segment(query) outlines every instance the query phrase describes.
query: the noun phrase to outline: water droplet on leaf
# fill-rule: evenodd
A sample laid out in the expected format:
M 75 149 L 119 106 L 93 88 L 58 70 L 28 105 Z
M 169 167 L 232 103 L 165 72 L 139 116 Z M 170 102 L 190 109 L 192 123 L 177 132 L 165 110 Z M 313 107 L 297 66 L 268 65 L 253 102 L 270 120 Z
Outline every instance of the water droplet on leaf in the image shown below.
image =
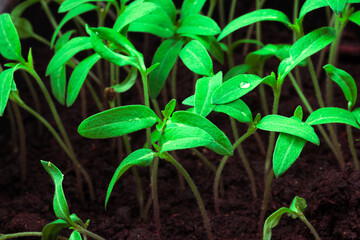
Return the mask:
M 246 82 L 241 82 L 240 84 L 240 88 L 245 89 L 250 87 L 250 83 Z

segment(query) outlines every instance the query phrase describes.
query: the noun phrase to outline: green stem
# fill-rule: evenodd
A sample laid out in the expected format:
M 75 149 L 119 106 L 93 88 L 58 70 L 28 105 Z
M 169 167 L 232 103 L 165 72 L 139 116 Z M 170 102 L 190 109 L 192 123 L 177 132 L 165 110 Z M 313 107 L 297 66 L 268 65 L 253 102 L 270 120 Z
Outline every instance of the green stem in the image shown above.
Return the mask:
M 207 13 L 207 16 L 211 18 L 212 15 L 214 10 L 217 3 L 217 0 L 210 0 L 210 6 Z M 221 1 L 223 0 L 219 0 Z
M 358 171 L 360 170 L 359 166 L 359 162 L 356 151 L 354 144 L 353 136 L 352 131 L 352 130 L 351 126 L 347 125 L 347 132 L 349 145 L 351 152 L 354 163 L 355 170 Z
M 104 111 L 104 107 L 101 101 L 93 87 L 89 81 L 85 81 L 85 83 L 89 91 L 92 96 L 93 100 L 94 100 L 97 107 L 99 111 Z
M 237 147 L 237 150 L 239 154 L 241 160 L 248 175 L 250 182 L 251 189 L 254 200 L 255 199 L 257 198 L 256 185 L 254 175 L 252 170 L 248 161 L 241 145 L 240 143 Z M 233 133 L 235 139 L 239 139 L 238 129 L 237 128 L 234 118 L 230 117 L 231 124 Z
M 264 192 L 263 201 L 261 209 L 259 225 L 259 232 L 262 236 L 262 229 L 264 224 L 265 216 L 268 205 L 270 195 L 271 191 L 271 187 L 274 175 L 274 171 L 273 170 L 269 170 L 271 171 L 266 175 L 265 187 Z
M 307 59 L 307 63 L 308 67 L 311 77 L 314 87 L 314 88 L 318 102 L 318 103 L 321 108 L 325 106 L 322 95 L 318 81 L 314 67 L 312 62 L 309 56 Z
M 218 10 L 220 21 L 220 27 L 222 30 L 225 26 L 225 15 L 224 4 L 224 0 L 221 0 L 219 1 Z
M 200 151 L 195 148 L 193 148 L 191 149 L 196 156 L 200 158 L 201 161 L 215 173 L 216 173 L 216 169 L 215 165 L 210 162 L 207 157 L 204 156 Z
M 156 231 L 159 236 L 160 236 L 161 232 L 160 211 L 159 208 L 159 203 L 157 187 L 158 169 L 159 161 L 159 157 L 155 157 L 153 162 L 151 174 L 151 184 L 152 196 L 152 200 L 154 208 L 154 219 L 156 227 Z
M 5 234 L 0 234 L 0 240 L 13 239 L 13 238 L 26 237 L 42 237 L 42 232 L 17 232 L 19 233 Z M 68 238 L 60 236 L 59 236 L 55 239 L 60 240 L 67 240 Z
M 79 226 L 79 228 L 77 228 L 77 231 L 82 234 L 84 234 L 94 239 L 99 240 L 105 240 L 105 238 L 103 238 L 100 236 L 84 228 Z
M 55 31 L 55 29 L 56 29 L 58 25 L 53 15 L 52 14 L 50 9 L 45 0 L 42 0 L 40 1 L 43 8 L 51 24 Z M 59 35 L 61 36 L 62 34 L 59 30 Z
M 173 67 L 171 74 L 171 80 L 170 84 L 171 90 L 171 95 L 173 99 L 177 99 L 176 88 L 177 90 L 176 86 L 177 72 L 177 62 L 179 61 L 176 61 Z M 166 101 L 169 101 L 169 99 L 166 99 Z
M 310 222 L 306 219 L 306 218 L 303 214 L 299 216 L 299 219 L 306 224 L 306 225 L 310 230 L 314 236 L 316 240 L 320 240 L 320 238 L 317 232 Z
M 185 178 L 189 185 L 197 201 L 207 232 L 207 236 L 210 240 L 214 239 L 212 233 L 209 218 L 208 218 L 204 204 L 200 194 L 195 184 L 190 176 L 187 171 L 183 168 L 181 164 L 173 158 L 170 154 L 166 153 L 163 154 L 164 159 L 168 161 L 174 165 L 182 174 Z
M 224 156 L 222 159 L 216 172 L 214 183 L 214 190 L 213 188 L 214 194 L 214 200 L 215 210 L 217 214 L 220 214 L 219 201 L 219 183 L 221 178 L 221 174 L 224 167 L 229 157 L 230 156 Z M 248 131 L 237 140 L 232 146 L 233 150 L 239 145 L 246 139 L 251 135 L 253 134 L 255 130 L 253 131 L 251 131 L 252 127 L 249 127 Z
M 141 72 L 141 76 L 143 85 L 144 97 L 144 105 L 149 108 L 150 108 L 150 100 L 148 88 L 148 80 L 147 76 L 145 72 Z M 146 130 L 147 144 L 147 148 L 151 149 L 151 135 L 150 128 L 147 128 Z
M 20 152 L 20 157 L 21 165 L 20 163 L 21 175 L 21 182 L 24 183 L 27 177 L 27 170 L 26 151 L 26 135 L 22 118 L 21 113 L 19 110 L 18 106 L 13 102 L 12 103 L 12 107 L 14 111 L 15 117 L 17 124 L 19 132 Z

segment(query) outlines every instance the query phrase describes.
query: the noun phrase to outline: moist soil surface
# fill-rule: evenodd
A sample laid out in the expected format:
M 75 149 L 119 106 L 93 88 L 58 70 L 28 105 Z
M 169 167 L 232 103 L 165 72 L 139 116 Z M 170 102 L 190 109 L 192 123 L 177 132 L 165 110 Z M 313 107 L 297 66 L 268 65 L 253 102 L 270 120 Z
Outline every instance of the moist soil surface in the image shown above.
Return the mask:
M 39 133 L 37 121 L 33 117 L 22 111 L 25 126 L 27 146 L 27 180 L 21 183 L 18 144 L 12 140 L 8 115 L 0 118 L 0 233 L 10 233 L 32 231 L 41 231 L 44 225 L 56 219 L 52 206 L 54 187 L 50 177 L 40 164 L 40 160 L 52 161 L 64 174 L 63 187 L 71 213 L 76 213 L 83 221 L 91 219 L 89 230 L 107 239 L 160 239 L 156 233 L 151 206 L 146 222 L 139 217 L 139 209 L 134 178 L 130 171 L 120 178 L 115 186 L 106 211 L 103 206 L 108 185 L 113 174 L 121 159 L 126 158 L 126 153 L 116 151 L 114 140 L 98 140 L 84 139 L 75 131 L 82 120 L 80 99 L 70 109 L 57 104 L 58 110 L 79 159 L 91 176 L 97 197 L 93 203 L 88 200 L 82 202 L 77 194 L 75 174 L 71 162 L 54 139 L 45 129 Z M 308 204 L 304 214 L 323 239 L 360 239 L 360 174 L 354 170 L 347 142 L 347 134 L 344 126 L 338 124 L 337 131 L 346 163 L 345 170 L 341 171 L 334 156 L 322 138 L 320 147 L 307 143 L 300 157 L 284 175 L 273 181 L 267 216 L 281 207 L 288 207 L 295 196 L 304 197 Z M 204 201 L 215 239 L 260 239 L 259 228 L 259 220 L 264 188 L 264 166 L 265 156 L 253 136 L 242 144 L 255 176 L 257 192 L 257 198 L 252 197 L 248 176 L 237 153 L 229 159 L 222 174 L 224 190 L 220 203 L 220 215 L 214 212 L 213 192 L 214 172 L 206 166 L 189 150 L 177 151 L 177 158 L 194 180 Z M 160 205 L 161 231 L 161 239 L 207 239 L 206 233 L 200 212 L 190 188 L 185 184 L 185 189 L 181 189 L 176 168 L 162 160 L 159 166 L 158 189 Z M 339 54 L 339 67 L 347 71 L 358 81 L 358 63 L 360 59 L 358 30 L 345 30 Z M 314 239 L 310 231 L 300 220 L 291 218 L 284 215 L 273 231 L 273 239 Z M 179 61 L 178 82 L 178 109 L 186 109 L 180 102 L 194 93 L 192 73 Z M 296 107 L 301 103 L 291 85 L 286 83 L 280 99 L 279 115 L 291 116 Z M 35 64 L 42 77 L 52 53 L 40 44 L 32 41 L 24 41 L 25 49 L 27 44 L 33 47 Z M 292 35 L 283 33 L 283 29 L 276 24 L 268 23 L 263 36 L 265 43 L 277 43 L 290 41 Z M 212 113 L 209 118 L 233 140 L 231 132 L 230 121 L 224 115 Z M 316 109 L 316 99 L 306 67 L 301 70 L 305 94 Z M 138 168 L 144 189 L 145 203 L 150 195 L 150 180 L 148 168 Z M 254 91 L 243 99 L 254 113 L 262 112 L 258 99 L 258 93 Z M 130 91 L 121 95 L 123 105 L 141 103 L 135 86 Z M 144 144 L 144 131 L 130 134 L 133 151 Z M 22 98 L 30 102 L 31 98 L 19 73 L 16 79 Z M 199 148 L 217 167 L 222 157 L 204 148 Z M 55 125 L 47 105 L 41 95 L 43 116 Z M 337 106 L 346 108 L 346 102 L 341 92 L 336 90 L 335 101 Z M 272 59 L 265 67 L 265 75 L 276 70 L 279 62 Z M 87 115 L 98 112 L 94 103 L 89 96 L 87 103 Z M 263 142 L 267 145 L 268 133 L 258 131 Z M 150 46 L 159 44 L 158 39 L 150 37 Z M 239 63 L 243 61 L 243 57 L 239 54 L 234 57 Z M 243 133 L 247 128 L 239 123 L 239 132 Z M 353 130 L 354 138 L 360 138 L 359 130 Z M 268 102 L 272 102 L 271 92 L 267 88 Z M 360 156 L 360 142 L 356 141 L 355 146 Z M 69 232 L 65 231 L 60 234 L 67 237 Z M 155 49 L 149 48 L 150 56 Z M 274 38 L 274 31 L 279 33 Z M 305 111 L 304 118 L 309 115 Z M 324 86 L 324 81 L 319 82 Z

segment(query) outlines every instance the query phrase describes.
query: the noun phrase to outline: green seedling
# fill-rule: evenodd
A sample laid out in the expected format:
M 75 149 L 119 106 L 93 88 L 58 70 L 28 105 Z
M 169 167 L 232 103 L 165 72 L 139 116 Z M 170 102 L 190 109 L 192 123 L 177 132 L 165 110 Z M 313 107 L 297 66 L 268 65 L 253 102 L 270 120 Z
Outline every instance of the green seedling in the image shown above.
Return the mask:
M 149 149 L 140 149 L 133 152 L 126 158 L 125 158 L 117 169 L 110 183 L 107 193 L 105 204 L 107 206 L 110 195 L 116 182 L 126 170 L 133 166 L 149 166 L 159 158 L 166 160 L 173 164 L 184 176 L 188 182 L 196 198 L 205 223 L 209 239 L 213 239 L 208 218 L 200 195 L 194 183 L 186 171 L 169 153 L 169 151 L 185 149 L 204 146 L 221 155 L 232 155 L 233 151 L 230 142 L 224 133 L 208 120 L 199 114 L 186 111 L 174 111 L 176 102 L 173 99 L 162 112 L 164 119 L 160 120 L 150 108 L 139 105 L 122 106 L 96 114 L 84 120 L 79 126 L 78 131 L 82 136 L 93 138 L 109 138 L 126 134 L 153 126 L 157 123 L 156 128 L 152 134 L 152 142 L 156 151 Z M 156 205 L 157 192 L 153 190 L 153 194 L 154 208 Z M 152 174 L 152 184 L 156 181 L 157 176 Z M 160 231 L 160 225 L 157 230 Z M 152 170 L 154 172 L 154 164 Z M 154 216 L 159 218 L 159 215 Z
M 316 231 L 309 221 L 305 218 L 304 212 L 307 206 L 305 199 L 304 199 L 300 197 L 296 196 L 293 200 L 289 208 L 283 207 L 279 209 L 272 214 L 266 219 L 263 230 L 263 239 L 266 240 L 270 240 L 272 235 L 272 231 L 271 233 L 272 228 L 276 227 L 281 218 L 283 214 L 287 213 L 288 216 L 293 218 L 294 219 L 298 218 L 303 222 L 305 223 L 312 233 L 314 235 L 315 239 L 320 240 L 320 238 Z

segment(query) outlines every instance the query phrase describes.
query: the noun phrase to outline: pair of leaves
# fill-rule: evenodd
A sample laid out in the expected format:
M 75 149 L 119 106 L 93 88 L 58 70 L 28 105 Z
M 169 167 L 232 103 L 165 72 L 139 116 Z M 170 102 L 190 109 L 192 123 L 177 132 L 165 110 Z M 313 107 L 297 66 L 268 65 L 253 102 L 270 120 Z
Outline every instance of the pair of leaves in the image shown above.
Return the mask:
M 303 215 L 303 213 L 307 206 L 306 201 L 306 200 L 300 197 L 296 196 L 293 200 L 289 208 L 283 207 L 279 209 L 268 217 L 265 222 L 263 230 L 263 239 L 266 240 L 270 240 L 272 235 L 272 231 L 271 233 L 272 228 L 276 227 L 281 219 L 282 215 L 286 213 L 293 218 L 301 218 Z

